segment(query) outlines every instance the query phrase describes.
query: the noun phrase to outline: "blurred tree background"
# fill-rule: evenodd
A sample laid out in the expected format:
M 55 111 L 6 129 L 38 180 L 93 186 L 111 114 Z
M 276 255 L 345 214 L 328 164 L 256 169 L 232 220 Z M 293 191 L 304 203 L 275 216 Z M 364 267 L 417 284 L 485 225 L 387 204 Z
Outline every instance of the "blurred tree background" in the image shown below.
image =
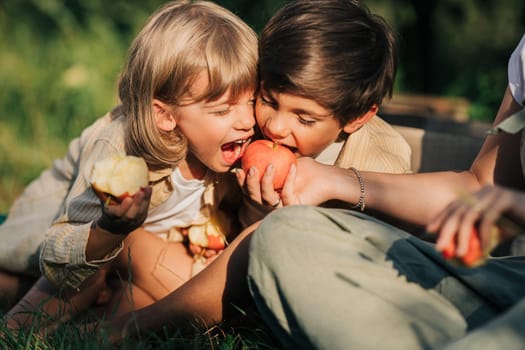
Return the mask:
M 107 111 L 116 103 L 115 83 L 130 42 L 149 14 L 165 1 L 158 0 L 0 0 L 0 212 L 6 212 L 14 199 L 28 182 L 34 178 L 56 158 L 62 156 L 70 140 L 79 134 L 81 130 Z M 370 9 L 386 18 L 400 36 L 400 67 L 395 91 L 467 98 L 471 104 L 469 114 L 471 119 L 490 121 L 496 112 L 506 84 L 506 65 L 510 54 L 525 31 L 525 2 L 520 0 L 362 0 Z M 217 2 L 232 10 L 259 31 L 272 13 L 287 1 L 283 0 L 218 0 Z

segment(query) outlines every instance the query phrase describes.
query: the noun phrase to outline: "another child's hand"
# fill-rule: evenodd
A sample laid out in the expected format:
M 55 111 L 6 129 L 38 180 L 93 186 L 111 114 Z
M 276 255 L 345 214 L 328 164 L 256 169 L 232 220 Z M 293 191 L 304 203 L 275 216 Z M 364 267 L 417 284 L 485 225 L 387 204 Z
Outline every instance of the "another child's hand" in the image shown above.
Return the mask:
M 328 200 L 336 198 L 331 194 L 333 189 L 331 185 L 331 181 L 328 176 L 334 171 L 342 170 L 334 166 L 326 165 L 320 163 L 309 157 L 301 157 L 297 159 L 297 164 L 291 167 L 291 168 L 282 191 L 281 195 L 284 205 L 318 205 Z
M 472 227 L 478 227 L 482 250 L 491 249 L 495 244 L 507 239 L 518 232 L 513 229 L 508 230 L 505 224 L 505 219 L 501 219 L 503 214 L 510 215 L 525 224 L 525 193 L 496 186 L 487 186 L 470 196 L 461 198 L 451 203 L 434 219 L 427 226 L 427 230 L 438 234 L 436 249 L 442 252 L 457 238 L 456 256 L 463 256 L 467 253 Z M 497 226 L 499 233 L 499 241 L 494 242 L 494 230 Z
M 127 197 L 119 203 L 109 204 L 109 205 L 101 201 L 102 205 L 102 215 L 96 224 L 101 228 L 115 234 L 128 234 L 141 226 L 144 222 L 148 213 L 148 209 L 151 197 L 152 190 L 149 186 L 142 189 L 131 197 Z

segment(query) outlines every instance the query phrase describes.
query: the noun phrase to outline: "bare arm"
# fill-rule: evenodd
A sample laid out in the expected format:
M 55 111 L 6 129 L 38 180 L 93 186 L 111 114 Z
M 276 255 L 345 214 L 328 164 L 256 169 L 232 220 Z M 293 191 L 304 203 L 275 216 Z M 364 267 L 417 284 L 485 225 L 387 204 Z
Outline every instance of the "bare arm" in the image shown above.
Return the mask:
M 519 150 L 520 135 L 514 135 L 502 133 L 487 138 L 469 171 L 453 172 L 455 171 L 399 175 L 366 172 L 362 172 L 365 189 L 365 199 L 366 207 L 415 224 L 426 224 L 450 202 L 460 195 L 473 192 L 485 185 L 497 184 L 519 188 L 524 188 L 524 181 L 520 167 Z M 353 171 L 330 166 L 322 165 L 308 158 L 299 158 L 297 164 L 297 170 L 293 168 L 282 194 L 284 204 L 318 204 L 330 199 L 337 199 L 352 203 L 357 203 L 360 195 L 359 183 Z M 495 125 L 521 108 L 507 89 L 495 121 Z
M 415 224 L 424 224 L 447 203 L 455 198 L 459 192 L 469 188 L 475 188 L 477 183 L 476 178 L 469 173 L 442 172 L 419 174 L 392 174 L 365 172 L 361 172 L 365 189 L 365 201 L 366 207 Z M 332 166 L 320 164 L 309 158 L 298 159 L 297 170 L 292 170 L 293 175 L 297 174 L 296 181 L 283 189 L 282 197 L 285 205 L 296 204 L 307 204 L 316 205 L 331 199 L 336 199 L 350 203 L 358 203 L 360 195 L 360 186 L 356 176 L 353 171 Z
M 514 134 L 500 133 L 499 134 L 487 137 L 481 149 L 473 163 L 470 170 L 477 178 L 480 184 L 496 184 L 516 188 L 525 188 L 525 183 L 520 166 L 520 149 L 521 133 Z M 507 87 L 493 125 L 496 125 L 513 114 L 521 110 L 523 107 L 515 101 L 509 88 Z

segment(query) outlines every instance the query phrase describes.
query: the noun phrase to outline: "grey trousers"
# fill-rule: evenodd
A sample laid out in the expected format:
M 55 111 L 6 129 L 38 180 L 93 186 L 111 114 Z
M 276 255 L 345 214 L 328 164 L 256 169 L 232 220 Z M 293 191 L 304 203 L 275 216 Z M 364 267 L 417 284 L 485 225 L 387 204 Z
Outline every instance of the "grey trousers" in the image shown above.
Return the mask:
M 482 267 L 474 269 L 455 267 L 445 261 L 432 245 L 396 228 L 363 214 L 351 211 L 301 206 L 291 206 L 268 215 L 251 239 L 248 281 L 251 292 L 262 317 L 287 349 L 435 349 L 447 346 L 451 349 L 520 349 L 525 348 L 525 333 L 517 329 L 518 323 L 525 330 L 525 312 L 514 312 L 513 307 L 525 309 L 519 302 L 525 295 L 525 258 L 517 257 L 492 259 Z

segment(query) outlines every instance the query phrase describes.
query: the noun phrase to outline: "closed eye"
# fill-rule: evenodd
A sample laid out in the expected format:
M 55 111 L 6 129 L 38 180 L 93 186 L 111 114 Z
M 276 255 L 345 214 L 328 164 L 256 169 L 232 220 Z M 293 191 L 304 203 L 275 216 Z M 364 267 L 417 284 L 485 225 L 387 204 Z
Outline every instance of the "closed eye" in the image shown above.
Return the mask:
M 268 106 L 274 109 L 277 109 L 277 105 L 278 106 L 275 100 L 269 98 L 263 95 L 260 96 L 261 101 L 263 104 Z
M 224 109 L 213 111 L 211 113 L 218 116 L 222 116 L 226 115 L 230 112 L 230 108 L 226 108 L 228 109 Z
M 313 126 L 316 122 L 316 120 L 309 120 L 304 118 L 299 115 L 298 116 L 299 122 L 304 125 L 309 127 Z

